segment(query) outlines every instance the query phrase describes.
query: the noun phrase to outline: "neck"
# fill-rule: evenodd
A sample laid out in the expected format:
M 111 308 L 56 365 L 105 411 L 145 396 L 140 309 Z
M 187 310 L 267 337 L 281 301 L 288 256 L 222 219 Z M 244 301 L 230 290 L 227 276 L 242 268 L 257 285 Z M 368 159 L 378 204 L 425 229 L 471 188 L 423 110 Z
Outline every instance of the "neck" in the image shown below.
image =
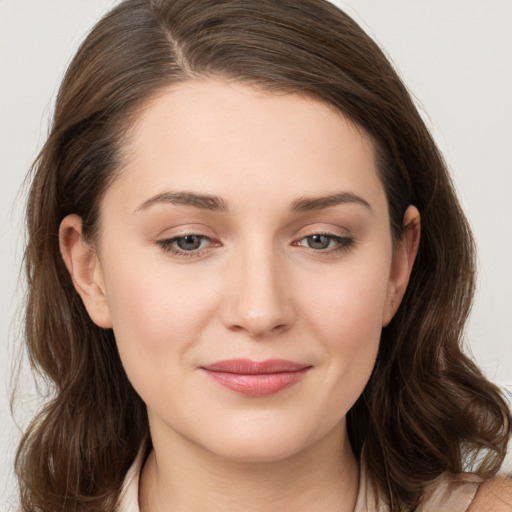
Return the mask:
M 344 423 L 323 438 L 300 452 L 279 460 L 251 462 L 225 459 L 185 440 L 181 443 L 170 443 L 153 435 L 154 447 L 142 471 L 139 493 L 140 512 L 188 512 L 194 510 L 222 511 L 271 512 L 318 512 L 322 511 L 353 512 L 356 502 L 359 478 L 359 470 L 346 435 L 346 429 Z

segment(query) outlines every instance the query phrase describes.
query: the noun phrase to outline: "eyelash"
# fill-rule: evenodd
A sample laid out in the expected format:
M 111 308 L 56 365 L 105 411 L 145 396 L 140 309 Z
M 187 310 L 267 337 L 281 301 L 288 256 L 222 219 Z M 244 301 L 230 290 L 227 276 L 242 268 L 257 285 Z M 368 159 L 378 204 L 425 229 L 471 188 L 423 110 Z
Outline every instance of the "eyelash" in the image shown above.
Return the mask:
M 305 236 L 296 242 L 293 243 L 293 245 L 307 248 L 313 251 L 318 254 L 326 255 L 327 254 L 338 253 L 347 251 L 354 245 L 355 241 L 353 237 L 347 236 L 341 236 L 335 235 L 328 233 L 317 232 Z M 299 243 L 305 240 L 313 238 L 313 237 L 318 236 L 329 238 L 329 243 L 333 242 L 337 244 L 335 247 L 330 247 L 322 249 L 316 249 L 312 247 L 308 247 Z
M 212 242 L 210 238 L 204 235 L 199 234 L 195 233 L 190 233 L 168 239 L 160 240 L 156 242 L 165 252 L 170 254 L 174 256 L 185 258 L 190 258 L 199 257 L 204 255 L 204 251 L 209 249 L 212 246 L 220 246 L 220 243 L 216 243 Z M 185 250 L 175 246 L 178 240 L 184 239 L 188 237 L 195 237 L 201 238 L 201 243 L 204 241 L 209 241 L 210 245 L 205 248 L 200 248 L 193 250 Z
M 184 258 L 193 258 L 203 256 L 211 247 L 220 246 L 221 244 L 217 242 L 212 242 L 211 238 L 197 233 L 192 233 L 157 241 L 157 245 L 161 247 L 163 251 L 173 256 Z M 339 253 L 347 251 L 354 245 L 355 241 L 351 236 L 340 236 L 318 232 L 303 237 L 297 241 L 292 243 L 293 246 L 305 247 L 317 254 L 326 255 Z M 198 249 L 186 250 L 178 248 L 175 244 L 179 241 L 188 237 L 197 237 L 201 239 L 201 244 L 204 240 L 210 244 L 206 247 L 199 247 Z M 300 243 L 316 236 L 321 236 L 329 239 L 329 244 L 332 242 L 338 244 L 334 247 L 329 247 L 322 249 L 317 249 L 303 245 Z

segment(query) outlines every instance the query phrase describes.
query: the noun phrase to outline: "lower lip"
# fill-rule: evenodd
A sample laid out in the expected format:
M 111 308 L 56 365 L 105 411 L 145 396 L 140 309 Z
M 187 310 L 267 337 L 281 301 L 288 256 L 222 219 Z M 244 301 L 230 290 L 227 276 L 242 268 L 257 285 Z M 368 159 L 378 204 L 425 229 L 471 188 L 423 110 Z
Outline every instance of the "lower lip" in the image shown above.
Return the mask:
M 244 395 L 254 397 L 259 397 L 273 395 L 297 383 L 303 379 L 310 367 L 295 371 L 264 374 L 243 374 L 213 371 L 205 370 L 209 377 L 217 383 L 231 390 Z

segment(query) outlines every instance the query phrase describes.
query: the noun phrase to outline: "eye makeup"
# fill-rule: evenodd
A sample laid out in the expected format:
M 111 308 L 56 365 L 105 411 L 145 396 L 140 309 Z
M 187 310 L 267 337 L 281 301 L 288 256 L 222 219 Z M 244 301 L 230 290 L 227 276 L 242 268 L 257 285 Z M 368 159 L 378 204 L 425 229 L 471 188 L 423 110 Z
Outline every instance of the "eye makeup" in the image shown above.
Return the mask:
M 188 233 L 178 236 L 158 240 L 156 243 L 164 252 L 174 257 L 183 258 L 196 258 L 204 256 L 209 252 L 223 245 L 219 242 L 213 241 L 210 237 L 197 233 Z M 349 236 L 340 236 L 325 232 L 314 232 L 291 243 L 292 247 L 299 247 L 316 254 L 328 256 L 334 256 L 347 251 L 354 245 L 355 241 L 353 237 Z
M 158 240 L 156 243 L 164 252 L 176 257 L 185 258 L 191 258 L 204 256 L 206 252 L 222 245 L 218 242 L 213 242 L 211 238 L 201 234 L 195 233 L 190 233 L 174 237 Z
M 347 251 L 354 243 L 354 238 L 347 236 L 340 236 L 327 233 L 315 233 L 304 237 L 298 241 L 293 243 L 292 245 L 309 248 L 317 252 L 336 252 Z

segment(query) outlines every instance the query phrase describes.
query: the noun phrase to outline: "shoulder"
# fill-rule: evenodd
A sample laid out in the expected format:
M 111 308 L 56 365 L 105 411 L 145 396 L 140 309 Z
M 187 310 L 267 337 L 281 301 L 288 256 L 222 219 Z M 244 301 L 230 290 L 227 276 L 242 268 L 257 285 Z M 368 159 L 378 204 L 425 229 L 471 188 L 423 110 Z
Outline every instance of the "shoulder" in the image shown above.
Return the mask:
M 422 512 L 460 512 L 467 511 L 483 481 L 480 476 L 470 473 L 462 473 L 458 474 L 444 473 L 426 487 L 424 491 L 424 495 L 422 504 L 418 510 Z
M 483 483 L 476 494 L 474 499 L 468 509 L 468 512 L 512 512 L 512 478 L 503 476 L 497 476 Z

